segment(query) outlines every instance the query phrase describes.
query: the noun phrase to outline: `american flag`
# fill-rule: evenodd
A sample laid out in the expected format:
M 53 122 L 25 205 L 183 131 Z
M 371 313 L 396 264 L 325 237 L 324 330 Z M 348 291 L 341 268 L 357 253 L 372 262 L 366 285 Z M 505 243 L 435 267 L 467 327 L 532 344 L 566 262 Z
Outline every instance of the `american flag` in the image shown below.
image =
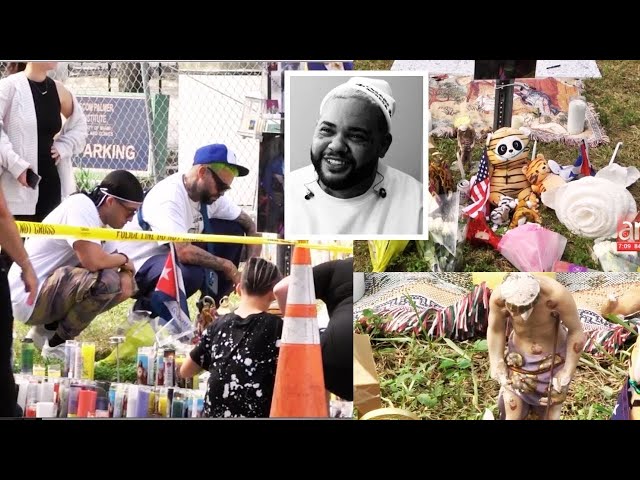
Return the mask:
M 474 219 L 483 209 L 488 199 L 490 188 L 489 165 L 486 147 L 483 152 L 475 182 L 471 188 L 470 192 L 470 196 L 472 203 L 463 210 L 463 213 Z

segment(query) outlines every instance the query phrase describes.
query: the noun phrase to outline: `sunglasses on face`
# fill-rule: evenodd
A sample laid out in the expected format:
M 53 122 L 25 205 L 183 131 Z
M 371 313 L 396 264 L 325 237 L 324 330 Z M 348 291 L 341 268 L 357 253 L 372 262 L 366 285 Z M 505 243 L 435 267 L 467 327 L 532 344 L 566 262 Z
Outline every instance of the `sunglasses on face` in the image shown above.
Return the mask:
M 137 207 L 129 207 L 125 205 L 122 201 L 116 198 L 116 200 L 127 212 L 127 218 L 130 217 L 134 216 L 137 213 L 138 209 Z
M 231 189 L 231 186 L 225 183 L 213 170 L 209 169 L 209 170 L 212 174 L 216 184 L 217 189 L 220 194 L 226 191 Z

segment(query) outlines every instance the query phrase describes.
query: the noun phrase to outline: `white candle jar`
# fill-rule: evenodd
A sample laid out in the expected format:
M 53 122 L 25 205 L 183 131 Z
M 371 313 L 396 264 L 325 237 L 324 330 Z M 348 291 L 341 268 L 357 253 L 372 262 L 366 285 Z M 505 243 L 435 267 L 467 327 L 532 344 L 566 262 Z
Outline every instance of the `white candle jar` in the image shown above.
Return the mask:
M 586 110 L 587 106 L 585 97 L 581 96 L 575 96 L 570 99 L 568 113 L 567 130 L 570 135 L 577 135 L 583 132 L 586 116 Z
M 365 291 L 365 281 L 363 272 L 353 272 L 353 299 L 354 303 L 360 299 L 364 295 Z

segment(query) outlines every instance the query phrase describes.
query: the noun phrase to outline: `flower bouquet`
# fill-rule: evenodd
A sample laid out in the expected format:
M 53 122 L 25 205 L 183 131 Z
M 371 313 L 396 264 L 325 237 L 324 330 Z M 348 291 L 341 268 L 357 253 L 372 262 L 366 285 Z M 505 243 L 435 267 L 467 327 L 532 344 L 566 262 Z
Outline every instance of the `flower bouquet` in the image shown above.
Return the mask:
M 501 237 L 493 232 L 481 214 L 470 220 L 467 232 L 467 238 L 470 243 L 480 244 L 487 243 L 499 252 L 521 272 L 539 272 L 552 271 L 554 263 L 561 258 L 568 240 L 563 236 L 534 223 L 527 223 L 510 230 Z

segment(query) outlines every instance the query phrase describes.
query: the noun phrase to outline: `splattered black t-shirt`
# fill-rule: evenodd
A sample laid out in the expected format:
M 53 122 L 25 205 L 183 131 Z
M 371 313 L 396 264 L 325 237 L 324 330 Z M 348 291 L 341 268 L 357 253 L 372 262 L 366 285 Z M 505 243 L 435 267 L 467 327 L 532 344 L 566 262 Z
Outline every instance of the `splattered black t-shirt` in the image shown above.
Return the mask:
M 252 314 L 244 318 L 232 313 L 225 315 L 210 325 L 203 335 L 200 342 L 190 353 L 192 360 L 203 368 L 211 373 L 208 389 L 204 401 L 204 416 L 213 417 L 269 417 L 277 363 L 277 352 L 276 341 L 281 337 L 282 321 L 280 317 L 266 313 Z

